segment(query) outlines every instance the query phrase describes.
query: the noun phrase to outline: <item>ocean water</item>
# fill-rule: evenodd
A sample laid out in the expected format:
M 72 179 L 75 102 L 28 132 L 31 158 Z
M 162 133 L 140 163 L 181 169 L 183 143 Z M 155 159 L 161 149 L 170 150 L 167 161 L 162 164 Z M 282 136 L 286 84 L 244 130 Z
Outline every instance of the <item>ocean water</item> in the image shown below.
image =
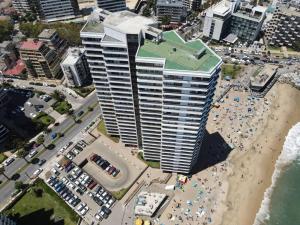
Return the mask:
M 272 184 L 265 192 L 261 207 L 258 213 L 257 213 L 254 225 L 300 225 L 300 123 L 298 123 L 291 128 L 285 140 L 282 151 L 276 163 L 275 170 L 272 177 Z

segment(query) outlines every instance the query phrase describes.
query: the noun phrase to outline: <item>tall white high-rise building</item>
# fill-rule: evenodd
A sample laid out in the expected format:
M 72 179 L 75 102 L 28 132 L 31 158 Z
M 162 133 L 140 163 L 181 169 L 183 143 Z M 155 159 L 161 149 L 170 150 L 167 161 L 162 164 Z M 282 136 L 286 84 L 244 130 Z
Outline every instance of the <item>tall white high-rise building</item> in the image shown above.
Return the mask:
M 112 135 L 118 135 L 125 144 L 140 147 L 144 152 L 144 159 L 149 160 L 159 161 L 162 170 L 172 172 L 189 173 L 198 157 L 209 111 L 222 61 L 219 57 L 200 40 L 186 42 L 174 31 L 164 32 L 154 27 L 155 21 L 127 11 L 107 15 L 103 22 L 92 20 L 87 23 L 81 32 L 82 41 L 85 47 L 87 59 L 100 103 L 108 133 Z

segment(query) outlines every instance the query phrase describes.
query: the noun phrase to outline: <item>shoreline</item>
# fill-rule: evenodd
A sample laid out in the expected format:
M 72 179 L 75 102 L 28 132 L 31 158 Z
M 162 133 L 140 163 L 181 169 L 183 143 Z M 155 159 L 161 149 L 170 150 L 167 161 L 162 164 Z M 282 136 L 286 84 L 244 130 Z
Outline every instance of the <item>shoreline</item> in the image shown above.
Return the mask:
M 272 176 L 275 170 L 275 164 L 282 150 L 286 135 L 293 125 L 300 121 L 300 113 L 295 110 L 300 102 L 300 91 L 286 84 L 276 84 L 271 91 L 275 97 L 271 100 L 272 104 L 271 109 L 264 117 L 262 121 L 261 127 L 253 140 L 249 140 L 247 144 L 245 144 L 247 151 L 243 152 L 238 151 L 233 153 L 229 158 L 231 172 L 227 174 L 229 186 L 225 202 L 226 206 L 222 216 L 222 224 L 225 225 L 253 225 L 256 215 L 260 208 L 265 192 L 272 184 Z

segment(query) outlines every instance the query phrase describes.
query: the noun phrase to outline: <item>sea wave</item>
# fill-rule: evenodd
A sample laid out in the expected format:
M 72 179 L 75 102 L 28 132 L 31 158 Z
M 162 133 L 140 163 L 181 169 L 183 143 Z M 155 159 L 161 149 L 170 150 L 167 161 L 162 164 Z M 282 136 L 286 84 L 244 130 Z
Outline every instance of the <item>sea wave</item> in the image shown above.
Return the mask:
M 269 212 L 270 208 L 271 195 L 276 184 L 276 182 L 283 168 L 290 164 L 296 160 L 300 161 L 300 122 L 299 122 L 290 129 L 287 136 L 286 137 L 283 147 L 283 149 L 276 162 L 275 166 L 275 170 L 272 176 L 272 183 L 270 187 L 265 191 L 263 200 L 260 208 L 256 216 L 254 223 L 254 225 L 260 225 L 264 224 L 265 221 L 269 219 Z

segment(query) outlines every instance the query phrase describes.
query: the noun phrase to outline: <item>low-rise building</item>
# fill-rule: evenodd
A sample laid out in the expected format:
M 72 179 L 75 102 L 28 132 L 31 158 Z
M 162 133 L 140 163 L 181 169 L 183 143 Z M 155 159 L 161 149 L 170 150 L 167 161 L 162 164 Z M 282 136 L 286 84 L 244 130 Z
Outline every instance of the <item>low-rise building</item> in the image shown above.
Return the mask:
M 265 36 L 267 41 L 269 45 L 280 47 L 280 46 L 284 46 L 292 48 L 296 50 L 300 50 L 300 11 L 295 8 L 291 7 L 287 7 L 282 5 L 276 7 L 276 9 L 271 20 L 269 22 L 265 32 Z
M 2 71 L 2 72 L 7 69 L 11 69 L 16 63 L 17 59 L 17 53 L 15 48 L 15 44 L 11 41 L 5 41 L 1 43 L 0 44 L 0 71 Z
M 27 40 L 22 43 L 20 47 L 20 55 L 26 66 L 28 72 L 30 76 L 34 78 L 45 79 L 60 79 L 62 75 L 62 71 L 60 67 L 60 59 L 55 51 L 47 46 L 44 42 L 36 40 Z
M 59 35 L 55 29 L 45 29 L 39 34 L 38 39 L 41 41 L 45 42 L 48 46 L 49 47 L 57 52 L 59 56 L 62 56 L 65 52 L 68 46 L 66 40 L 62 39 Z
M 163 203 L 167 196 L 166 194 L 158 193 L 151 193 L 144 191 L 141 191 L 137 197 L 137 200 L 135 208 L 135 215 L 146 216 L 147 216 L 151 217 L 160 207 Z
M 278 66 L 272 65 L 267 65 L 262 68 L 260 68 L 251 76 L 250 81 L 250 87 L 252 91 L 261 92 L 269 85 L 274 78 L 277 72 Z
M 170 20 L 170 22 L 181 22 L 185 21 L 187 14 L 187 8 L 184 0 L 157 0 L 156 5 L 156 17 L 157 15 L 159 21 L 161 21 L 164 19 L 162 18 L 168 17 Z
M 61 67 L 63 71 L 65 77 L 67 81 L 69 86 L 72 86 L 79 87 L 89 83 L 91 80 L 91 76 L 89 70 L 88 65 L 85 54 L 84 53 L 84 49 L 75 48 L 71 48 L 68 50 L 68 54 L 67 56 L 61 64 Z

